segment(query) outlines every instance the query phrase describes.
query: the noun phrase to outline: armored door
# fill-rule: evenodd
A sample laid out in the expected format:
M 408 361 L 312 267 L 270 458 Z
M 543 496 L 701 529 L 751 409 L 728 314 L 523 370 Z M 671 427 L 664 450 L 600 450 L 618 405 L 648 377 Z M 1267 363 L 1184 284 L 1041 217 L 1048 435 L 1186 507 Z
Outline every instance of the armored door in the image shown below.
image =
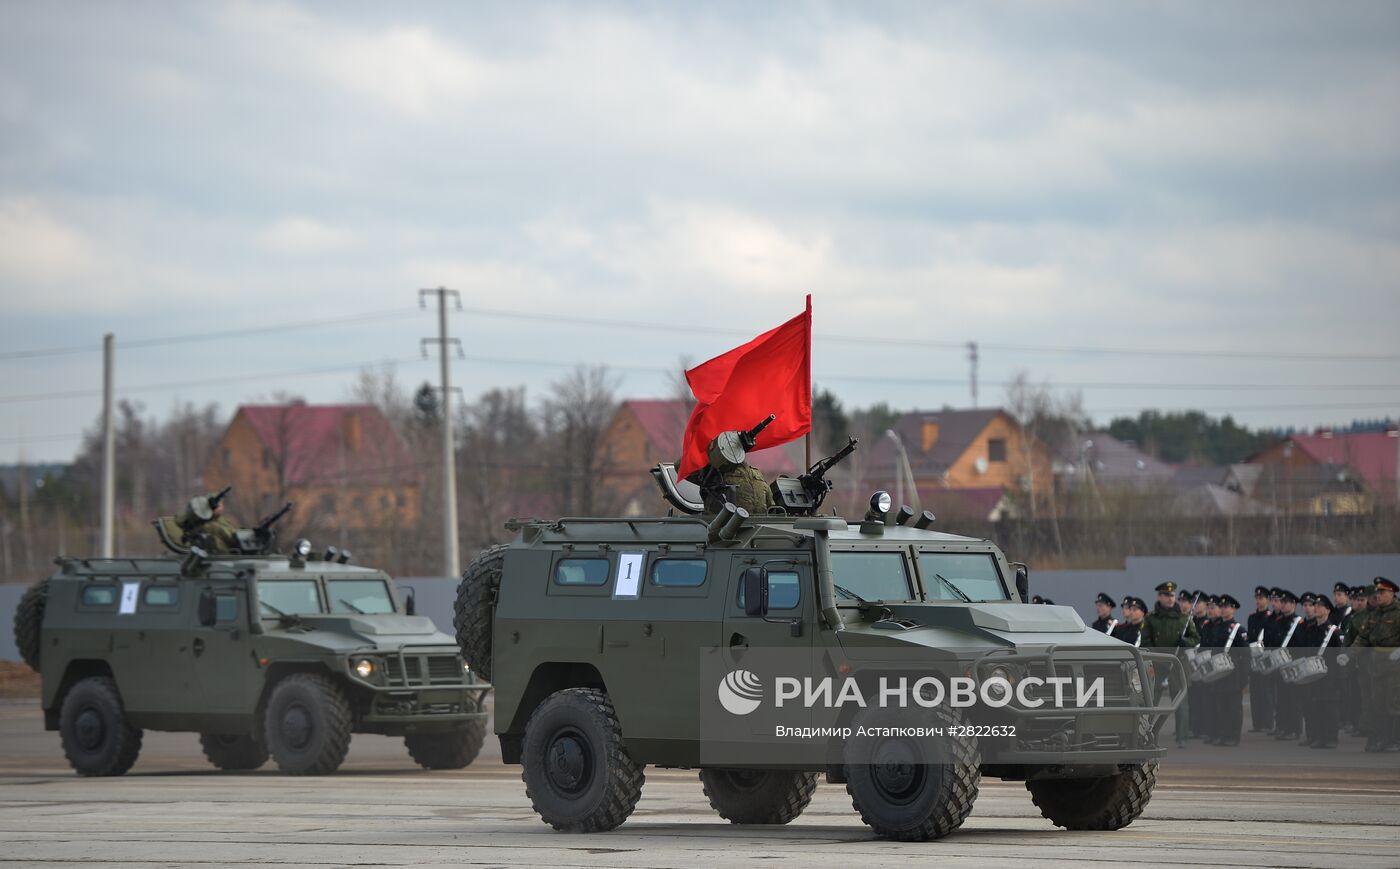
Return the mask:
M 259 668 L 249 633 L 248 595 L 245 583 L 234 581 L 213 581 L 199 584 L 201 599 L 193 609 L 189 652 L 194 663 L 194 674 L 207 712 L 217 715 L 248 713 L 252 706 L 251 694 Z

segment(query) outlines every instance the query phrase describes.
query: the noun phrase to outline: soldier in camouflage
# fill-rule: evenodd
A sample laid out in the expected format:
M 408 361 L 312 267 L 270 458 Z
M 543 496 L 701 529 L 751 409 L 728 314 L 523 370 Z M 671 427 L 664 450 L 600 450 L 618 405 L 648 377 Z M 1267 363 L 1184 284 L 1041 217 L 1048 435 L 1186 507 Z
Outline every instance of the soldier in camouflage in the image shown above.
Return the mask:
M 226 492 L 194 496 L 176 521 L 183 533 L 182 543 L 186 545 L 198 545 L 211 555 L 237 551 L 236 531 L 238 527 L 224 515 L 223 496 Z
M 1353 647 L 1375 649 L 1364 662 L 1367 672 L 1362 675 L 1362 688 L 1368 694 L 1370 718 L 1366 751 L 1372 752 L 1400 750 L 1400 680 L 1400 604 L 1395 600 L 1400 585 L 1384 576 L 1374 579 L 1374 604 L 1367 608 L 1367 618 L 1348 643 Z
M 1199 644 L 1199 634 L 1189 615 L 1178 608 L 1176 599 L 1177 585 L 1170 580 L 1157 586 L 1158 602 L 1152 613 L 1143 620 L 1141 647 L 1159 650 L 1194 647 Z M 1189 725 L 1189 697 L 1178 706 L 1175 716 L 1176 743 L 1179 748 L 1186 748 Z M 1178 672 L 1173 668 L 1169 685 L 1173 693 L 1183 689 Z
M 723 432 L 711 441 L 708 452 L 710 476 L 703 488 L 706 512 L 717 513 L 727 501 L 755 515 L 767 513 L 774 504 L 769 484 L 763 474 L 748 464 L 740 431 Z

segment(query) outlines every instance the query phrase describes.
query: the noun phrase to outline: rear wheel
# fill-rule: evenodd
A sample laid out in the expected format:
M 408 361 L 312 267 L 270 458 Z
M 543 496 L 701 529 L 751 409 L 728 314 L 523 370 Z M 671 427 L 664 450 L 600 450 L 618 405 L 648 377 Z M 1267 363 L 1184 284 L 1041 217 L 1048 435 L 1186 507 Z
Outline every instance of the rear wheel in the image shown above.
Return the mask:
M 405 745 L 411 757 L 421 766 L 428 769 L 460 769 L 466 767 L 476 758 L 484 743 L 486 732 L 486 719 L 468 721 L 464 726 L 445 731 L 410 734 L 404 736 Z
M 270 754 L 265 744 L 250 735 L 226 735 L 205 733 L 200 735 L 200 745 L 206 757 L 216 768 L 227 771 L 238 771 L 255 770 L 264 765 Z
M 540 817 L 557 830 L 568 832 L 602 832 L 621 826 L 636 806 L 644 780 L 644 766 L 632 760 L 623 743 L 621 731 L 612 703 L 603 690 L 576 688 L 555 692 L 536 708 L 527 723 L 522 749 L 522 775 L 528 796 Z
M 334 772 L 344 760 L 350 743 L 352 719 L 349 705 L 341 689 L 326 676 L 315 673 L 295 673 L 283 679 L 274 686 L 267 702 L 264 721 L 265 738 L 272 757 L 281 771 L 296 775 L 319 775 Z
M 25 591 L 17 605 L 13 619 L 13 629 L 16 646 L 23 660 L 37 672 L 40 667 L 41 641 L 41 629 L 47 598 L 49 580 L 45 579 L 36 583 Z
M 484 550 L 467 567 L 458 588 L 453 621 L 457 639 L 465 661 L 484 679 L 490 681 L 492 668 L 492 618 L 495 594 L 500 582 L 506 545 L 499 545 Z
M 713 809 L 723 818 L 735 824 L 786 824 L 800 815 L 810 802 L 817 785 L 816 773 L 729 768 L 706 768 L 699 771 L 704 793 Z
M 1115 830 L 1125 827 L 1141 815 L 1150 799 L 1157 775 L 1156 761 L 1121 768 L 1117 775 L 1088 779 L 1050 779 L 1027 781 L 1026 787 L 1043 816 L 1056 825 L 1071 830 Z
M 950 729 L 963 723 L 960 717 L 940 707 L 930 710 L 919 720 L 911 722 L 908 716 L 894 716 L 889 710 L 873 709 L 857 723 L 877 732 L 884 727 L 896 732 L 911 725 L 941 728 L 946 735 L 934 738 L 913 736 L 871 736 L 846 743 L 847 790 L 861 819 L 881 837 L 901 841 L 925 841 L 944 837 L 960 826 L 970 813 L 979 789 L 981 756 L 975 739 Z
M 65 696 L 60 710 L 59 729 L 64 753 L 74 770 L 85 776 L 115 776 L 126 773 L 135 762 L 141 749 L 143 732 L 129 723 L 115 682 L 109 677 L 89 677 L 77 682 Z

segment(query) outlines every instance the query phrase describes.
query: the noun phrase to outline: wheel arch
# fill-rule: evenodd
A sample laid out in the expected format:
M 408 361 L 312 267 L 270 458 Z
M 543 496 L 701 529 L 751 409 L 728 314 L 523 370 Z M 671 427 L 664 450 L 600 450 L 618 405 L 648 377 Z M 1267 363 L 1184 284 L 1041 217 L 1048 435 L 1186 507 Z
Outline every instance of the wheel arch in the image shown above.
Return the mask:
M 81 658 L 71 660 L 66 664 L 51 702 L 44 707 L 45 730 L 56 731 L 59 727 L 59 714 L 67 694 L 77 682 L 90 677 L 107 677 L 116 681 L 114 672 L 106 660 Z M 117 689 L 120 694 L 121 688 L 119 683 Z
M 606 685 L 600 671 L 592 663 L 557 661 L 540 663 L 534 668 L 506 729 L 499 732 L 504 763 L 519 763 L 522 742 L 526 724 L 534 710 L 547 698 L 558 691 L 573 688 L 592 688 L 607 692 Z
M 349 690 L 350 680 L 328 666 L 324 662 L 309 660 L 274 661 L 266 669 L 256 705 L 253 714 L 253 735 L 260 740 L 266 740 L 264 715 L 269 697 L 276 684 L 291 675 L 298 673 L 313 673 L 326 676 L 346 690 L 346 697 L 352 699 L 352 709 L 354 708 L 353 693 Z

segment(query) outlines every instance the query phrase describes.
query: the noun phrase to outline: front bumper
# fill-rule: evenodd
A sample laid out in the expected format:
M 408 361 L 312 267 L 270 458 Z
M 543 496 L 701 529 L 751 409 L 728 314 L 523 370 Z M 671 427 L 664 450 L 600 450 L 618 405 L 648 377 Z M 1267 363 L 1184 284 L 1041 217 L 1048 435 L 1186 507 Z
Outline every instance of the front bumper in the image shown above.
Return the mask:
M 1013 702 L 984 713 L 1014 726 L 1014 733 L 979 740 L 985 761 L 992 764 L 1041 765 L 1138 763 L 1162 756 L 1166 751 L 1157 745 L 1157 732 L 1185 698 L 1187 681 L 1181 662 L 1174 654 L 1144 651 L 1134 647 L 1117 649 L 1096 645 L 1051 645 L 1030 649 L 1003 649 L 992 651 L 975 662 L 972 669 L 979 685 L 998 667 L 1029 675 L 1093 679 L 1105 676 L 1103 705 L 1029 708 Z
M 392 651 L 378 650 L 346 657 L 347 674 L 354 684 L 369 693 L 367 707 L 358 718 L 369 729 L 395 725 L 449 724 L 487 718 L 486 697 L 493 687 L 465 671 L 457 651 L 449 649 L 407 647 Z M 354 671 L 354 662 L 369 657 L 380 669 L 371 679 L 362 678 Z

